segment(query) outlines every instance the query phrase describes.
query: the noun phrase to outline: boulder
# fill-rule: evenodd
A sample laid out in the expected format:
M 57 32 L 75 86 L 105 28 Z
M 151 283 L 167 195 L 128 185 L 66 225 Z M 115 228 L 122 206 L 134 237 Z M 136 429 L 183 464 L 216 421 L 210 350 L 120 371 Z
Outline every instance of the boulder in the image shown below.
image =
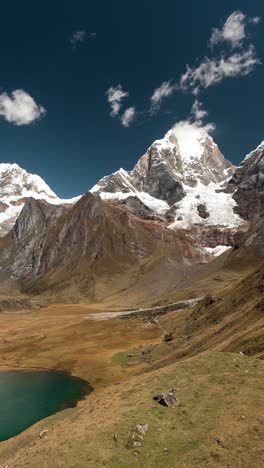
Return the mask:
M 148 424 L 144 424 L 144 425 L 137 424 L 135 427 L 134 431 L 140 434 L 145 435 L 147 433 L 149 426 Z
M 155 396 L 154 397 L 153 399 L 157 401 L 162 405 L 168 407 L 172 406 L 174 404 L 178 401 L 176 397 L 173 393 L 169 392 L 170 393 L 162 393 Z

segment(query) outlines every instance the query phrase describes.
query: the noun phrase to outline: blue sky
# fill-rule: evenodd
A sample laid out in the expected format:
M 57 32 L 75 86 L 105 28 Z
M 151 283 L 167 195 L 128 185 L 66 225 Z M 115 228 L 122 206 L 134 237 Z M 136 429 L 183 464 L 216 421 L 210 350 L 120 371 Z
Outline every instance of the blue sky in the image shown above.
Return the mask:
M 264 60 L 264 3 L 259 0 L 243 1 L 224 0 L 215 2 L 190 0 L 186 2 L 165 0 L 101 1 L 101 2 L 46 0 L 45 2 L 25 1 L 13 1 L 1 6 L 0 29 L 1 65 L 0 88 L 0 140 L 1 162 L 16 162 L 29 171 L 40 174 L 58 195 L 68 197 L 87 191 L 101 177 L 123 167 L 130 170 L 152 141 L 160 137 L 177 122 L 190 119 L 198 125 L 214 124 L 215 129 L 212 135 L 226 157 L 237 163 L 264 138 L 264 98 L 263 91 L 264 75 L 263 66 L 260 62 Z M 195 101 L 201 103 L 199 110 L 205 110 L 208 114 L 189 113 Z M 116 90 L 129 94 L 116 101 Z M 187 63 L 190 68 L 184 79 Z M 235 11 L 235 16 L 225 22 Z M 151 98 L 156 90 L 156 100 Z

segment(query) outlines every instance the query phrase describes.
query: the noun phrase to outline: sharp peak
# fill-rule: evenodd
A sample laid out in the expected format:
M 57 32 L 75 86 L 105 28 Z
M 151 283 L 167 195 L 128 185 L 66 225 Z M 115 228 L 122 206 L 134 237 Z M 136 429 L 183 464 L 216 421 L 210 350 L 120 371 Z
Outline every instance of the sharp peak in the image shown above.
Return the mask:
M 244 162 L 249 160 L 255 153 L 257 151 L 261 149 L 264 149 L 264 139 L 256 148 L 248 153 L 243 160 L 241 164 L 243 165 Z

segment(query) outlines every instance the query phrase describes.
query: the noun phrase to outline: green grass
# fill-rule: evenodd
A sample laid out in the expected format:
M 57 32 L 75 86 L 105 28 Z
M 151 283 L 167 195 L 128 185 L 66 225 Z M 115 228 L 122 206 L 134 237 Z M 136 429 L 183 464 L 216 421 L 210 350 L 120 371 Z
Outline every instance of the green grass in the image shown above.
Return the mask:
M 125 416 L 115 429 L 120 434 L 119 445 L 108 461 L 108 465 L 116 468 L 135 467 L 141 466 L 150 468 L 169 467 L 221 466 L 226 467 L 230 458 L 232 466 L 251 467 L 258 466 L 252 459 L 252 466 L 247 458 L 241 457 L 241 464 L 236 464 L 237 450 L 241 442 L 249 446 L 252 435 L 243 433 L 236 438 L 235 429 L 229 433 L 229 426 L 237 425 L 247 429 L 247 425 L 237 419 L 245 410 L 247 406 L 250 413 L 248 401 L 249 394 L 254 408 L 260 398 L 264 401 L 263 394 L 256 390 L 255 381 L 260 381 L 263 375 L 264 363 L 229 353 L 207 353 L 207 354 L 176 365 L 156 376 L 148 376 L 142 384 L 134 387 L 122 395 L 122 399 L 128 403 Z M 180 403 L 169 408 L 163 407 L 153 400 L 154 395 L 162 391 L 167 391 L 176 386 L 180 389 L 177 393 Z M 140 448 L 128 449 L 126 445 L 135 425 L 149 423 L 149 429 Z M 225 440 L 227 438 L 227 444 L 219 447 L 215 437 Z M 258 438 L 262 437 L 261 430 L 257 430 Z M 164 448 L 168 448 L 168 454 L 164 454 Z M 238 362 L 240 367 L 235 367 Z M 136 451 L 137 455 L 132 454 Z M 242 438 L 243 442 L 238 439 Z
M 112 359 L 113 364 L 123 367 L 127 367 L 128 365 L 132 365 L 134 364 L 136 359 L 139 357 L 140 353 L 138 349 L 131 349 L 124 352 L 119 352 L 114 354 L 111 359 Z M 128 354 L 133 354 L 133 357 L 128 357 Z

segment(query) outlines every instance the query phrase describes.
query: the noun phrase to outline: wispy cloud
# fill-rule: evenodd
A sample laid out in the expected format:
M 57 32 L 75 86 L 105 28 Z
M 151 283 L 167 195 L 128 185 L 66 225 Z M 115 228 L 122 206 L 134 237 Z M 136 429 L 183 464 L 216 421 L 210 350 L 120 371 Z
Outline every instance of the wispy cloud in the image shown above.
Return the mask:
M 70 41 L 71 44 L 73 49 L 74 49 L 79 45 L 84 42 L 89 38 L 96 37 L 96 32 L 88 32 L 84 29 L 80 29 L 80 30 L 73 31 L 71 36 Z
M 0 93 L 0 115 L 7 121 L 19 126 L 24 125 L 28 125 L 42 117 L 46 112 L 44 108 L 36 103 L 34 99 L 30 95 L 24 91 L 19 89 L 12 92 L 10 96 L 6 93 Z
M 76 48 L 78 44 L 82 43 L 85 41 L 87 34 L 86 30 L 84 29 L 80 30 L 77 30 L 72 32 L 72 35 L 70 39 L 70 42 L 73 48 Z
M 246 15 L 239 10 L 233 12 L 227 19 L 222 28 L 223 29 L 214 28 L 210 40 L 210 45 L 213 47 L 218 44 L 225 41 L 229 43 L 233 48 L 242 46 L 243 41 L 246 36 L 245 30 L 246 26 Z
M 216 84 L 229 77 L 245 76 L 250 74 L 256 65 L 261 63 L 256 54 L 254 46 L 252 44 L 247 50 L 235 53 L 227 57 L 222 56 L 220 59 L 205 57 L 203 61 L 196 67 L 192 68 L 187 65 L 186 71 L 180 78 L 179 88 L 184 91 L 190 91 L 197 95 L 201 88 L 207 88 Z
M 136 111 L 135 107 L 130 107 L 126 109 L 122 115 L 120 120 L 121 120 L 122 125 L 125 127 L 129 127 L 135 119 Z
M 250 17 L 249 22 L 253 24 L 257 24 L 261 21 L 261 17 L 257 16 L 252 18 L 251 19 Z
M 191 115 L 197 123 L 198 122 L 202 122 L 203 119 L 208 115 L 208 111 L 202 109 L 202 102 L 201 102 L 196 99 L 193 104 L 191 110 Z
M 122 86 L 120 84 L 115 87 L 111 86 L 107 91 L 106 93 L 107 97 L 107 100 L 110 105 L 111 109 L 111 114 L 110 112 L 111 117 L 117 116 L 119 114 L 122 104 L 122 100 L 130 95 L 129 94 L 128 92 L 123 90 Z
M 260 21 L 260 17 L 248 18 L 245 14 L 240 11 L 234 11 L 227 19 L 222 28 L 214 28 L 210 40 L 211 48 L 221 43 L 226 42 L 230 44 L 232 49 L 237 48 L 241 49 L 228 54 L 226 50 L 216 54 L 211 54 L 212 57 L 205 56 L 197 66 L 191 67 L 187 64 L 186 71 L 180 78 L 179 82 L 164 81 L 160 87 L 155 90 L 151 97 L 151 109 L 158 110 L 161 102 L 164 97 L 172 95 L 175 91 L 186 91 L 194 94 L 198 94 L 202 88 L 207 88 L 216 84 L 226 78 L 244 76 L 249 75 L 253 70 L 255 66 L 261 63 L 252 44 L 245 46 L 244 42 L 247 36 L 246 31 L 246 26 L 250 23 L 256 24 Z
M 194 66 L 186 65 L 186 71 L 181 75 L 179 79 L 164 81 L 153 92 L 150 98 L 150 107 L 141 114 L 145 114 L 152 115 L 159 111 L 161 105 L 164 99 L 172 95 L 176 92 L 184 92 L 191 93 L 196 96 L 202 91 L 221 82 L 225 79 L 246 76 L 250 74 L 255 68 L 261 62 L 257 55 L 254 45 L 248 41 L 249 37 L 247 31 L 247 27 L 251 24 L 256 25 L 262 19 L 258 16 L 250 18 L 238 9 L 232 13 L 226 20 L 222 27 L 218 28 L 213 28 L 209 43 L 211 51 L 198 62 Z M 120 111 L 123 99 L 130 94 L 123 90 L 121 85 L 118 86 L 109 88 L 107 92 L 107 98 L 111 108 L 111 116 L 117 116 Z M 191 111 L 190 119 L 183 121 L 189 125 L 203 128 L 202 119 L 207 115 L 207 111 L 203 110 L 200 101 L 195 100 Z M 123 114 L 120 119 L 122 126 L 129 126 L 134 121 L 135 113 L 135 107 L 129 107 Z M 214 124 L 207 124 L 207 129 L 214 129 Z M 221 49 L 215 47 L 218 45 L 222 45 Z M 139 116 L 140 112 L 136 112 Z
M 164 98 L 169 96 L 172 95 L 175 90 L 175 84 L 174 84 L 170 81 L 164 81 L 159 87 L 155 89 L 151 97 L 151 104 L 150 113 L 154 113 L 158 111 Z

